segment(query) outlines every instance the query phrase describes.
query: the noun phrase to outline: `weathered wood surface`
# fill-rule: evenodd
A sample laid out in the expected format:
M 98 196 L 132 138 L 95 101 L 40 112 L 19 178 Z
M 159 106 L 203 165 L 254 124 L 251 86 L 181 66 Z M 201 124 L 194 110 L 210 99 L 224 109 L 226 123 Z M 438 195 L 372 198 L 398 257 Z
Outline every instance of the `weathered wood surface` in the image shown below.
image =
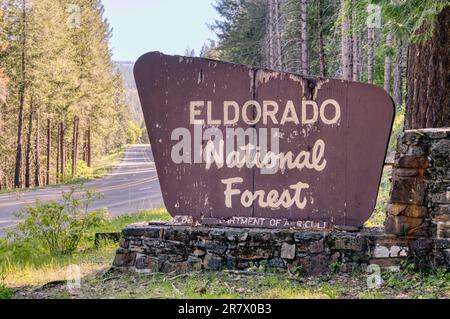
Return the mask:
M 173 216 L 183 215 L 190 216 L 210 222 L 217 219 L 230 221 L 235 217 L 253 217 L 264 225 L 271 219 L 280 219 L 276 227 L 327 228 L 333 225 L 359 227 L 369 218 L 374 209 L 394 113 L 394 104 L 389 95 L 374 85 L 339 80 L 301 77 L 293 74 L 251 68 L 246 66 L 204 59 L 164 55 L 158 52 L 152 52 L 143 56 L 137 61 L 134 72 L 166 207 Z M 192 122 L 191 105 L 192 101 L 204 101 L 204 107 L 197 107 L 200 113 L 194 115 L 195 119 L 203 119 L 206 123 L 198 126 L 201 132 L 216 126 L 225 138 L 227 128 L 255 128 L 260 138 L 262 128 L 279 130 L 279 151 L 282 155 L 292 151 L 294 159 L 301 154 L 312 157 L 316 142 L 323 141 L 324 154 L 320 164 L 326 163 L 322 170 L 303 168 L 283 169 L 274 174 L 263 174 L 259 167 L 220 167 L 213 163 L 208 169 L 205 163 L 174 163 L 171 155 L 172 149 L 180 140 L 171 136 L 176 128 L 188 129 L 192 138 L 192 153 L 205 146 L 208 141 L 201 141 Z M 293 199 L 295 192 L 291 186 L 300 182 L 309 187 L 301 189 L 297 202 L 284 205 L 280 199 L 275 207 L 261 207 L 259 199 L 268 202 L 267 195 L 276 192 L 281 196 L 285 190 Z M 236 124 L 224 124 L 224 101 L 233 101 L 238 104 L 240 114 Z M 227 204 L 224 192 L 227 186 L 223 181 L 233 178 L 241 178 L 242 182 L 229 185 L 241 193 L 231 196 L 231 207 Z M 258 197 L 250 207 L 243 206 L 241 195 L 247 190 Z M 261 115 L 256 105 L 251 104 L 244 116 L 241 112 L 245 102 L 256 101 L 261 107 Z M 293 103 L 298 122 L 293 117 L 293 113 L 285 111 L 289 103 Z M 276 102 L 279 110 L 270 117 L 271 102 Z M 312 121 L 315 116 L 314 102 L 318 108 L 317 121 Z M 231 226 L 252 226 L 244 223 L 236 223 Z M 330 104 L 330 99 L 336 103 L 340 109 Z M 305 205 L 301 209 L 298 203 L 302 201 Z M 193 160 L 196 154 L 188 154 Z M 285 224 L 285 220 L 290 221 L 290 225 Z

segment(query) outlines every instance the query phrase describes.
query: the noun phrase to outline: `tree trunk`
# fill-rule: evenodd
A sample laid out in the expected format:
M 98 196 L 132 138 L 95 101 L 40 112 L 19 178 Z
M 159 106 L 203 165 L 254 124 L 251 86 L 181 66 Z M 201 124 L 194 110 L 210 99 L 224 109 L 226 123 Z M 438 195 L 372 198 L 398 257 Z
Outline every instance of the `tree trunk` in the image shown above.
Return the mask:
M 375 32 L 374 28 L 368 28 L 368 32 L 367 55 L 367 63 L 368 79 L 368 83 L 373 84 L 374 80 L 374 44 Z
M 352 37 L 353 58 L 352 69 L 352 80 L 355 81 L 359 81 L 360 79 L 360 72 L 359 74 L 360 66 L 360 54 L 359 56 L 360 50 L 359 48 L 360 44 L 360 40 L 355 28 L 353 28 Z M 356 22 L 356 16 L 357 14 L 355 9 L 353 9 L 352 14 L 352 21 L 354 25 Z M 353 4 L 355 5 L 357 0 L 353 0 Z
M 341 57 L 342 79 L 347 80 L 352 80 L 351 52 L 351 44 L 349 36 L 349 22 L 345 12 L 345 1 L 341 0 L 341 7 L 343 18 L 342 16 L 341 35 Z
M 396 107 L 397 110 L 400 110 L 402 106 L 402 94 L 403 80 L 402 76 L 403 54 L 403 45 L 400 43 L 397 50 L 396 59 L 393 72 L 394 73 L 393 77 L 393 97 Z
M 31 97 L 30 104 L 29 123 L 28 127 L 27 140 L 27 145 L 25 163 L 25 186 L 26 188 L 30 188 L 31 170 L 30 166 L 31 162 L 31 146 L 32 128 L 34 112 L 33 97 Z
M 79 125 L 79 118 L 75 116 L 74 121 L 73 135 L 72 148 L 72 177 L 76 176 L 77 169 L 78 149 L 78 145 Z
M 300 31 L 301 37 L 300 41 L 301 49 L 301 59 L 300 74 L 305 75 L 309 75 L 309 68 L 308 45 L 308 37 L 307 16 L 308 12 L 307 10 L 308 4 L 308 0 L 300 0 L 300 13 L 301 17 L 300 22 Z
M 275 64 L 274 63 L 274 44 L 273 19 L 274 21 L 273 12 L 273 0 L 268 0 L 268 8 L 269 12 L 268 17 L 268 27 L 269 31 L 268 34 L 269 40 L 268 38 L 269 46 L 269 68 L 273 69 Z
M 274 0 L 274 7 L 275 21 L 276 49 L 276 66 L 278 70 L 282 70 L 283 67 L 282 64 L 281 41 L 280 24 L 279 4 L 279 0 Z
M 405 129 L 450 127 L 450 86 L 449 88 L 450 70 L 450 7 L 447 6 L 438 16 L 436 27 L 432 36 L 429 40 L 423 43 L 413 43 L 409 45 L 408 54 L 407 77 L 408 85 L 408 97 L 405 120 Z
M 318 42 L 319 64 L 320 72 L 320 76 L 325 77 L 326 77 L 327 72 L 326 71 L 326 66 L 324 48 L 323 30 L 322 11 L 322 4 L 321 0 L 317 0 L 316 2 L 317 8 L 317 23 L 318 33 L 317 31 L 318 37 L 317 42 Z
M 58 125 L 57 134 L 57 148 L 56 171 L 56 183 L 59 183 L 60 181 L 60 164 L 61 160 L 60 155 L 60 148 L 61 140 L 60 142 L 61 136 L 61 131 L 60 133 L 61 128 L 61 125 Z
M 39 110 L 37 110 L 35 116 L 36 114 L 36 127 L 35 148 L 35 186 L 40 186 L 41 184 L 41 176 L 40 155 L 40 117 Z
M 19 86 L 19 110 L 18 119 L 17 142 L 14 181 L 14 187 L 17 188 L 21 187 L 21 178 L 20 178 L 22 171 L 22 147 L 23 139 L 22 135 L 24 116 L 23 114 L 25 93 L 26 65 L 25 67 L 26 47 L 26 23 L 27 19 L 26 10 L 26 1 L 22 0 L 22 21 L 23 25 L 22 30 L 22 36 L 21 69 L 21 82 Z
M 389 95 L 390 93 L 391 73 L 391 60 L 389 52 L 385 57 L 384 66 L 384 89 Z M 389 48 L 392 46 L 392 35 L 388 33 L 386 40 L 386 47 Z
M 51 174 L 51 121 L 50 117 L 47 121 L 47 158 L 46 177 L 46 183 L 48 186 L 51 182 L 50 178 Z
M 91 140 L 91 130 L 90 123 L 87 130 L 87 165 L 88 167 L 92 167 L 92 157 Z
M 65 166 L 66 162 L 65 157 L 65 149 L 64 138 L 65 132 L 64 123 L 62 122 L 58 125 L 60 125 L 59 133 L 60 133 L 59 141 L 59 145 L 60 157 L 59 155 L 60 161 L 60 181 L 64 182 L 65 172 Z

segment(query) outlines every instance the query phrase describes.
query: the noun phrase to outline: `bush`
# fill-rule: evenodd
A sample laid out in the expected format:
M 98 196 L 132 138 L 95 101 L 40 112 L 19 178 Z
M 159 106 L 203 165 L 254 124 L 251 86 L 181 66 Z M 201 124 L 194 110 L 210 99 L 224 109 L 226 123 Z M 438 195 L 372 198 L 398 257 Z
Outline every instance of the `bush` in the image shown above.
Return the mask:
M 12 299 L 14 295 L 14 293 L 12 289 L 8 288 L 2 284 L 0 284 L 0 300 L 3 299 Z
M 18 213 L 17 217 L 23 220 L 13 230 L 9 231 L 7 235 L 8 241 L 16 247 L 21 247 L 20 243 L 31 243 L 45 249 L 49 253 L 53 255 L 70 255 L 76 250 L 81 240 L 88 235 L 90 229 L 104 225 L 109 219 L 109 215 L 105 209 L 96 210 L 89 212 L 89 208 L 93 201 L 101 197 L 91 189 L 85 189 L 84 185 L 77 187 L 71 187 L 69 191 L 63 194 L 61 203 L 54 201 L 45 203 L 37 201 L 35 206 L 28 206 Z
M 142 133 L 142 129 L 134 122 L 133 121 L 129 121 L 128 123 L 127 142 L 129 144 L 136 144 L 141 142 Z
M 87 166 L 87 163 L 82 160 L 79 160 L 77 164 L 77 169 L 75 173 L 75 176 L 72 176 L 71 169 L 72 171 L 72 161 L 71 159 L 67 161 L 65 171 L 66 169 L 66 174 L 65 174 L 63 182 L 66 183 L 72 182 L 76 181 L 80 179 L 91 178 L 93 175 L 93 170 L 92 168 Z

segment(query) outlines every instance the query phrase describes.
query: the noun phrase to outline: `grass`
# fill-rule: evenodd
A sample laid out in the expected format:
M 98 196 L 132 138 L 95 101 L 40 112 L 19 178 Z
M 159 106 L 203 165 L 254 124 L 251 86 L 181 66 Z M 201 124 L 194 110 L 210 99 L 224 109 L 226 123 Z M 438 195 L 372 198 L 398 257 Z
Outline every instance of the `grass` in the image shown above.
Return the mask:
M 366 277 L 362 275 L 336 275 L 311 278 L 300 278 L 284 273 L 263 273 L 256 275 L 247 275 L 223 271 L 219 272 L 205 271 L 182 274 L 143 274 L 131 272 L 121 272 L 107 271 L 108 264 L 102 270 L 98 270 L 81 265 L 83 276 L 80 289 L 76 291 L 70 291 L 64 282 L 45 286 L 21 288 L 15 292 L 15 298 L 90 298 L 137 299 L 160 298 L 199 299 L 238 299 L 242 298 L 275 299 L 341 299 L 358 298 L 362 299 L 401 298 L 450 298 L 449 291 L 450 287 L 448 279 L 438 281 L 437 275 L 427 275 L 431 282 L 440 282 L 431 286 L 426 282 L 421 286 L 410 288 L 402 285 L 410 281 L 413 275 L 407 274 L 402 274 L 400 283 L 396 285 L 389 284 L 377 289 L 368 289 L 366 283 Z
M 175 298 L 200 299 L 215 298 L 270 298 L 296 299 L 381 298 L 450 298 L 450 276 L 442 270 L 432 274 L 417 273 L 407 266 L 403 272 L 384 274 L 385 285 L 380 289 L 367 289 L 366 274 L 356 273 L 348 275 L 334 274 L 311 278 L 303 278 L 299 275 L 285 272 L 265 272 L 249 275 L 224 271 L 218 272 L 201 271 L 184 274 L 142 274 L 131 272 L 122 273 L 111 271 L 110 267 L 118 244 L 106 241 L 97 248 L 93 245 L 93 237 L 84 242 L 76 253 L 71 256 L 57 257 L 34 253 L 25 257 L 20 255 L 0 259 L 0 298 Z M 119 231 L 125 226 L 131 223 L 155 220 L 166 220 L 170 217 L 164 209 L 160 209 L 116 217 L 105 228 L 93 230 L 107 232 Z M 73 291 L 65 284 L 71 264 L 79 267 L 81 276 L 81 289 Z
M 4 285 L 6 287 L 17 287 L 41 285 L 51 281 L 65 280 L 66 276 L 66 268 L 71 265 L 75 264 L 80 266 L 83 274 L 88 274 L 99 270 L 111 264 L 117 245 L 118 244 L 106 241 L 97 249 L 94 244 L 94 236 L 95 232 L 119 232 L 127 225 L 133 223 L 154 220 L 167 220 L 169 217 L 168 213 L 163 209 L 158 210 L 144 211 L 134 214 L 124 215 L 114 218 L 105 226 L 100 229 L 92 229 L 92 235 L 80 244 L 79 249 L 71 256 L 53 256 L 39 250 L 34 250 L 33 247 L 14 247 L 15 251 L 1 251 L 5 250 L 5 246 L 0 245 L 0 288 Z
M 171 219 L 171 217 L 168 213 L 166 209 L 162 208 L 161 209 L 151 210 L 146 210 L 135 213 L 118 216 L 112 219 L 110 223 L 100 229 L 96 229 L 95 231 L 100 232 L 119 232 L 126 226 L 130 224 L 145 221 L 157 220 L 162 221 L 166 221 Z

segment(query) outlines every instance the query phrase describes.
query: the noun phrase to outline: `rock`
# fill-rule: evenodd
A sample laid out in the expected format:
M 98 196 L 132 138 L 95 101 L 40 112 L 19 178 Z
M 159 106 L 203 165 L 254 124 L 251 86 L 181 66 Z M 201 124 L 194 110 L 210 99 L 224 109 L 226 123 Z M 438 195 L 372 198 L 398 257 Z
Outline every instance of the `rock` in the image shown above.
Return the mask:
M 365 241 L 364 237 L 360 236 L 340 235 L 335 234 L 331 239 L 332 243 L 331 248 L 335 250 L 350 251 L 363 251 L 365 248 Z
M 139 237 L 156 238 L 160 238 L 162 234 L 166 228 L 165 227 L 155 226 L 150 226 L 144 223 L 140 223 L 138 224 L 133 224 L 126 227 L 122 232 L 125 238 L 126 237 Z
M 273 258 L 275 248 L 272 244 L 271 246 L 260 243 L 257 245 L 252 245 L 248 242 L 244 243 L 240 243 L 237 249 L 229 252 L 230 255 L 239 259 L 240 260 L 249 260 L 268 259 Z
M 423 170 L 414 169 L 398 168 L 394 168 L 393 170 L 393 174 L 400 177 L 413 177 L 422 176 L 424 172 Z
M 187 255 L 186 246 L 184 243 L 178 241 L 166 240 L 165 242 L 164 251 L 167 253 L 178 255 Z
M 399 204 L 389 204 L 387 210 L 390 215 L 398 216 L 398 215 L 415 218 L 422 218 L 426 216 L 427 215 L 427 211 L 426 207 L 422 206 L 413 205 Z
M 129 247 L 129 243 L 130 241 L 128 239 L 124 238 L 122 238 L 119 245 L 122 248 L 127 249 Z
M 216 256 L 212 254 L 208 254 L 204 257 L 203 261 L 203 265 L 205 269 L 212 270 L 218 270 L 224 266 L 224 260 L 222 257 Z
M 162 264 L 163 264 L 164 260 L 160 258 L 142 255 L 138 257 L 137 256 L 135 265 L 136 269 L 143 270 L 148 270 L 151 272 L 160 272 Z
M 194 256 L 189 256 L 187 261 L 190 265 L 190 268 L 195 271 L 198 271 L 202 269 L 202 262 L 201 258 L 193 257 Z
M 410 250 L 415 253 L 422 251 L 422 252 L 426 252 L 430 251 L 433 247 L 433 240 L 431 239 L 417 239 L 410 242 Z
M 226 262 L 226 268 L 229 269 L 236 269 L 237 267 L 237 259 L 236 257 L 228 256 L 227 255 Z
M 135 263 L 136 252 L 131 252 L 127 250 L 124 250 L 120 252 L 118 251 L 116 254 L 113 262 L 113 266 L 120 267 L 133 267 Z
M 422 178 L 406 178 L 395 176 L 394 175 L 392 180 L 393 184 L 391 192 L 391 203 L 406 204 L 412 204 L 422 206 L 424 203 L 426 192 L 426 184 Z
M 143 241 L 143 245 L 151 251 L 155 251 L 157 249 L 163 249 L 165 246 L 165 241 L 161 239 L 145 238 Z
M 298 232 L 294 234 L 294 240 L 295 242 L 310 241 L 317 241 L 323 238 L 324 235 L 322 233 L 316 232 Z
M 429 166 L 429 162 L 427 158 L 423 156 L 416 156 L 407 155 L 403 156 L 400 156 L 400 157 L 396 159 L 395 166 L 399 168 L 420 169 L 424 169 L 428 167 Z
M 450 139 L 445 139 L 447 140 L 441 140 L 435 144 L 430 148 L 430 155 L 433 160 L 435 160 L 439 158 L 449 161 L 450 157 Z
M 376 258 L 388 258 L 390 254 L 390 249 L 389 251 L 388 247 L 379 245 L 377 244 L 374 250 L 372 255 Z
M 308 250 L 309 252 L 314 254 L 316 253 L 320 253 L 324 251 L 324 241 L 322 240 L 318 241 L 312 242 L 309 244 Z
M 402 257 L 406 257 L 409 251 L 408 247 L 403 247 L 395 245 L 394 245 L 390 247 L 377 244 L 372 254 L 372 257 L 377 258 L 389 258 Z
M 296 245 L 299 252 L 304 253 L 308 252 L 313 254 L 323 252 L 324 250 L 324 240 L 317 240 L 319 241 L 302 242 Z
M 178 273 L 182 273 L 187 272 L 192 270 L 192 265 L 188 262 L 187 261 L 181 262 L 171 262 L 167 261 L 163 263 L 162 267 L 161 272 L 166 273 L 174 273 L 172 272 Z
M 385 232 L 388 234 L 392 234 L 398 236 L 402 236 L 413 235 L 418 228 L 423 222 L 423 218 L 413 218 L 402 216 L 396 216 L 388 215 L 385 222 Z
M 278 258 L 273 258 L 275 259 L 270 259 L 268 262 L 268 266 L 274 268 L 286 268 L 287 264 L 287 263 L 284 259 Z
M 190 238 L 189 234 L 186 229 L 180 229 L 173 227 L 169 227 L 164 231 L 164 235 L 163 236 L 165 240 L 169 240 L 179 242 L 183 242 L 183 243 L 187 242 Z
M 266 241 L 271 241 L 273 238 L 273 233 L 271 230 L 267 229 L 252 229 L 248 231 L 249 241 L 257 242 Z
M 303 258 L 297 259 L 287 266 L 291 269 L 294 267 L 300 267 L 300 271 L 302 275 L 309 276 L 314 276 L 324 274 L 329 272 L 329 261 L 326 255 L 322 254 L 312 256 L 308 256 Z
M 239 242 L 246 241 L 248 237 L 248 232 L 244 229 L 237 229 L 235 230 L 230 230 L 225 233 L 226 237 L 228 241 L 237 242 Z
M 361 230 L 361 227 L 346 226 L 335 225 L 333 228 L 337 230 L 348 232 L 357 232 Z
M 228 245 L 223 241 L 215 240 L 206 240 L 205 244 L 205 248 L 208 253 L 213 253 L 219 255 L 224 254 L 227 250 L 228 249 Z
M 362 269 L 366 269 L 367 266 L 364 264 L 360 264 L 352 262 L 346 262 L 342 264 L 340 268 L 340 271 L 344 273 L 350 273 L 358 271 L 361 271 Z
M 283 243 L 281 247 L 281 258 L 285 259 L 289 259 L 291 260 L 295 258 L 296 246 L 285 243 Z
M 209 237 L 212 239 L 224 239 L 225 237 L 225 230 L 223 229 L 212 229 L 209 233 Z
M 203 250 L 199 249 L 195 249 L 193 253 L 194 256 L 201 257 L 205 255 L 207 253 Z

